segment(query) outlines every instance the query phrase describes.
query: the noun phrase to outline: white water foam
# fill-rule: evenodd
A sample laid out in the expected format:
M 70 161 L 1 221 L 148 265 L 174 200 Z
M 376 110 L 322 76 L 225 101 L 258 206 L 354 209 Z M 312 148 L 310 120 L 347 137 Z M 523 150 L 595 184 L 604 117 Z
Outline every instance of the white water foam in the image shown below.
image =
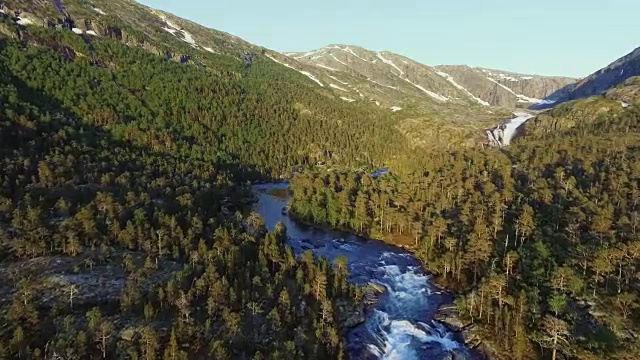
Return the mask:
M 379 327 L 372 332 L 379 345 L 368 344 L 367 347 L 373 354 L 384 360 L 406 360 L 421 359 L 420 355 L 417 350 L 425 344 L 433 344 L 438 346 L 445 351 L 450 351 L 462 346 L 453 339 L 453 335 L 449 333 L 441 325 L 432 327 L 419 321 L 417 325 L 408 320 L 401 319 L 397 320 L 390 319 L 388 314 L 379 310 L 374 310 L 374 323 Z
M 358 247 L 355 245 L 349 243 L 345 243 L 340 245 L 339 244 L 339 248 L 346 251 L 354 251 L 358 250 Z
M 426 330 L 432 334 L 427 337 L 425 342 L 432 342 L 439 343 L 442 348 L 448 351 L 458 348 L 461 346 L 458 342 L 453 339 L 453 334 L 447 331 L 447 329 L 442 325 L 438 323 L 433 323 L 436 325 L 433 327 L 421 322 L 419 324 Z
M 446 351 L 462 347 L 443 326 L 436 324 L 432 326 L 407 318 L 407 314 L 417 315 L 428 305 L 428 298 L 432 293 L 428 280 L 429 276 L 420 272 L 420 268 L 416 266 L 409 266 L 402 268 L 397 265 L 382 265 L 379 271 L 383 272 L 380 283 L 387 288 L 387 307 L 382 311 L 375 308 L 371 323 L 367 326 L 369 331 L 374 337 L 377 343 L 368 345 L 369 350 L 375 355 L 384 360 L 417 359 L 421 358 L 419 351 L 426 344 L 433 344 Z M 386 264 L 385 260 L 390 260 L 394 257 L 404 255 L 391 252 L 384 252 L 381 257 L 382 263 Z M 371 347 L 375 346 L 375 350 Z
M 504 139 L 503 141 L 505 146 L 509 146 L 510 142 L 515 134 L 517 129 L 528 120 L 534 117 L 534 115 L 526 113 L 513 113 L 517 116 L 510 120 L 506 125 L 504 132 Z

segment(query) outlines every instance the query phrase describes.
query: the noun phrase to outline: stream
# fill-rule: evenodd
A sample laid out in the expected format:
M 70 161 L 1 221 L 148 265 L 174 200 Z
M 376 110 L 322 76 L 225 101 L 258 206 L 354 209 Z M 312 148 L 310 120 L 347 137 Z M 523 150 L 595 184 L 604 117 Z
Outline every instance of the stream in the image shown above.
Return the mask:
M 272 230 L 279 221 L 286 225 L 289 238 L 288 243 L 297 256 L 310 249 L 316 256 L 320 256 L 333 260 L 340 256 L 347 256 L 350 273 L 349 281 L 361 284 L 373 282 L 384 286 L 387 291 L 379 297 L 378 302 L 366 311 L 364 323 L 351 329 L 346 337 L 350 359 L 395 359 L 399 360 L 426 359 L 472 359 L 473 357 L 465 347 L 454 339 L 454 335 L 439 323 L 433 320 L 434 314 L 440 306 L 451 301 L 450 296 L 441 292 L 431 283 L 430 276 L 425 273 L 418 260 L 406 250 L 386 244 L 380 241 L 363 238 L 343 232 L 317 228 L 298 223 L 282 212 L 289 199 L 270 195 L 271 190 L 288 188 L 288 184 L 259 184 L 252 188 L 259 201 L 254 206 L 254 210 L 264 218 L 268 229 Z

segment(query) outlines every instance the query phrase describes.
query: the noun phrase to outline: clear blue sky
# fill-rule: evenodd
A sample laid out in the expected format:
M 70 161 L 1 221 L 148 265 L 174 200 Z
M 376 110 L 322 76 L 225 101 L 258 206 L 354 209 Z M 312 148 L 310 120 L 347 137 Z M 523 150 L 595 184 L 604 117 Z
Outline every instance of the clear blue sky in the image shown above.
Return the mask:
M 401 54 L 428 65 L 447 64 L 465 64 L 534 74 L 582 77 L 591 73 L 640 46 L 640 0 L 437 0 L 316 0 L 310 1 L 270 0 L 141 0 L 144 4 L 167 11 L 209 27 L 236 35 L 252 43 L 281 52 L 313 50 L 332 43 L 357 45 L 373 50 L 387 50 Z

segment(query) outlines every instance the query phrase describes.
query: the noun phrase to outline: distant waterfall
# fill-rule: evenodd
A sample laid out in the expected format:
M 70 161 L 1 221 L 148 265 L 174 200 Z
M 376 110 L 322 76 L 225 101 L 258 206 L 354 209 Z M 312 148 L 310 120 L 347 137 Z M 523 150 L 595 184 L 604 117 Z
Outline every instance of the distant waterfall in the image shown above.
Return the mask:
M 517 131 L 526 121 L 534 117 L 532 114 L 520 112 L 521 113 L 514 113 L 515 117 L 504 121 L 495 128 L 486 131 L 486 132 L 490 146 L 501 147 L 509 146 Z

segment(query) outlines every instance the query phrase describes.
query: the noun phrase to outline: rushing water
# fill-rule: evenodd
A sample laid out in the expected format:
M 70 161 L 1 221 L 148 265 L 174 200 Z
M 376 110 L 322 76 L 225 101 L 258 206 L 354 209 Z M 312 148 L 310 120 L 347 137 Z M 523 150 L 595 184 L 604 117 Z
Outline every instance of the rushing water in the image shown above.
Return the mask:
M 500 147 L 509 146 L 517 132 L 518 128 L 524 124 L 527 121 L 534 117 L 534 115 L 523 112 L 514 113 L 515 117 L 501 122 L 495 129 L 487 130 L 487 134 L 489 141 L 492 146 Z
M 298 255 L 307 250 L 312 250 L 315 254 L 332 260 L 340 256 L 346 256 L 349 262 L 350 280 L 362 284 L 373 282 L 385 286 L 387 290 L 379 299 L 373 308 L 367 311 L 365 323 L 351 330 L 347 338 L 350 357 L 354 359 L 441 359 L 450 358 L 450 354 L 453 350 L 459 358 L 471 358 L 469 352 L 440 324 L 432 320 L 437 307 L 451 300 L 430 283 L 430 278 L 422 269 L 418 261 L 408 251 L 374 240 L 364 239 L 353 235 L 337 231 L 314 228 L 294 221 L 281 211 L 287 205 L 288 199 L 270 195 L 270 190 L 287 188 L 287 184 L 263 184 L 254 186 L 254 191 L 259 199 L 253 208 L 265 219 L 267 227 L 271 230 L 279 221 L 286 225 L 289 237 L 289 244 Z

